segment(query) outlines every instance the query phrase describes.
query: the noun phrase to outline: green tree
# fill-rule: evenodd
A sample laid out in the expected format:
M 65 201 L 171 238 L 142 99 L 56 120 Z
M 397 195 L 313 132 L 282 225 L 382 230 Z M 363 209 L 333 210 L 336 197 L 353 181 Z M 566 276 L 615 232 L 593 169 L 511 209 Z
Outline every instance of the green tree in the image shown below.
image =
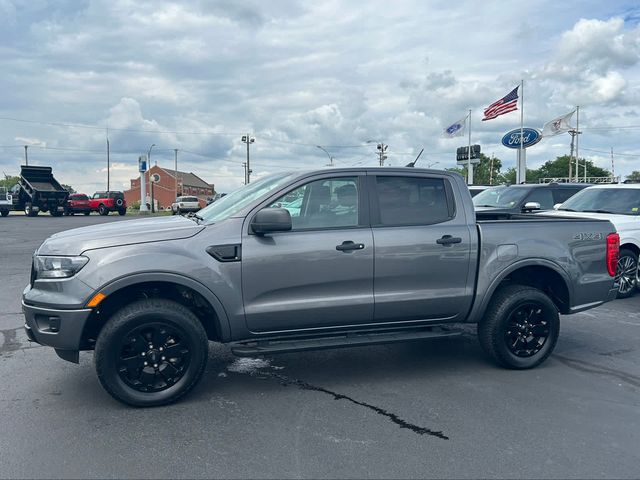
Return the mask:
M 640 171 L 636 171 L 638 170 L 634 171 L 630 174 L 626 176 L 626 179 L 632 181 L 636 182 L 640 182 Z
M 8 190 L 12 188 L 13 186 L 19 182 L 19 177 L 17 176 L 7 176 L 4 178 L 0 179 L 0 187 L 4 187 Z
M 569 176 L 569 162 L 571 157 L 567 155 L 557 157 L 555 160 L 550 160 L 544 163 L 542 166 L 535 170 L 535 181 L 541 178 L 560 178 Z M 579 161 L 579 176 L 584 177 L 584 165 L 586 162 L 586 177 L 606 177 L 611 176 L 610 172 L 594 165 L 591 161 L 581 158 Z M 572 175 L 575 176 L 575 160 L 572 161 Z
M 72 187 L 69 185 L 65 184 L 61 184 L 62 188 L 68 191 L 70 195 L 76 193 L 76 190 Z
M 474 185 L 495 185 L 501 183 L 501 176 L 500 172 L 502 165 L 501 159 L 494 157 L 493 159 L 483 154 L 480 154 L 480 163 L 473 166 Z M 456 172 L 466 178 L 467 174 L 467 169 L 465 165 L 460 167 L 450 168 L 445 170 Z

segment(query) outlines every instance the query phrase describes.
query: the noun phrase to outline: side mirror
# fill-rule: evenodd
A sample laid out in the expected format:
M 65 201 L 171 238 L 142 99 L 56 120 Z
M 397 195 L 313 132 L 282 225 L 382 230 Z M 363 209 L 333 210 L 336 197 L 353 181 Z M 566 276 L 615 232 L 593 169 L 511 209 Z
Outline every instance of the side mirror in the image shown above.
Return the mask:
M 541 206 L 540 203 L 536 202 L 526 202 L 524 206 L 523 207 L 523 211 L 541 210 Z
M 281 208 L 265 208 L 256 214 L 251 223 L 252 232 L 258 235 L 263 235 L 269 233 L 275 232 L 290 231 L 292 228 L 292 222 L 290 213 L 287 209 Z
M 561 205 L 562 205 L 562 203 L 558 203 L 554 205 L 553 208 L 554 210 L 558 210 Z

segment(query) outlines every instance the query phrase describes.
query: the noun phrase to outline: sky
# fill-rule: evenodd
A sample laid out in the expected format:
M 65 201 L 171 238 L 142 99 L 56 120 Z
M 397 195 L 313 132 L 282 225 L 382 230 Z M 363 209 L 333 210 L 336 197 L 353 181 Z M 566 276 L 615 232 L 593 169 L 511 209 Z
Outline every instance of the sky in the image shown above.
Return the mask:
M 471 111 L 471 141 L 502 160 L 503 170 L 516 164 L 516 153 L 499 144 L 504 133 L 520 125 L 520 108 L 524 108 L 524 126 L 535 128 L 580 106 L 579 154 L 610 171 L 613 147 L 616 176 L 640 169 L 640 6 L 637 1 L 433 1 L 263 1 L 25 0 L 0 0 L 0 61 L 3 67 L 0 83 L 0 173 L 15 175 L 24 161 L 24 145 L 28 145 L 29 164 L 52 166 L 57 180 L 87 194 L 106 188 L 106 137 L 110 141 L 111 188 L 125 190 L 137 173 L 137 158 L 151 149 L 151 162 L 172 169 L 177 148 L 179 169 L 193 172 L 214 185 L 218 192 L 228 192 L 243 185 L 247 146 L 240 139 L 247 132 L 257 140 L 250 147 L 252 178 L 284 170 L 326 168 L 331 156 L 335 166 L 377 166 L 376 143 L 388 144 L 386 165 L 403 166 L 424 149 L 417 166 L 444 168 L 455 167 L 455 149 L 466 144 L 467 138 L 444 139 L 442 130 Z M 569 152 L 569 134 L 546 138 L 526 151 L 530 169 Z M 486 122 L 481 121 L 484 109 L 525 80 L 519 110 Z

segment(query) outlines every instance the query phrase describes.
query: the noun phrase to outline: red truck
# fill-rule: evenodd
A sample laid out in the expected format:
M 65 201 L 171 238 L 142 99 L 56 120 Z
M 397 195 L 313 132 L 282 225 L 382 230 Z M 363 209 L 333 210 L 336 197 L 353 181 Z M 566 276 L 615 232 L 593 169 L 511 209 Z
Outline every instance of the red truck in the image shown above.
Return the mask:
M 89 201 L 90 207 L 90 211 L 96 211 L 101 215 L 107 215 L 113 211 L 117 211 L 121 216 L 126 214 L 127 207 L 125 198 L 123 193 L 119 191 L 103 191 L 99 192 L 96 192 Z
M 91 213 L 91 209 L 89 197 L 85 194 L 77 193 L 75 194 L 70 194 L 64 207 L 64 215 L 73 215 L 77 213 L 88 215 Z

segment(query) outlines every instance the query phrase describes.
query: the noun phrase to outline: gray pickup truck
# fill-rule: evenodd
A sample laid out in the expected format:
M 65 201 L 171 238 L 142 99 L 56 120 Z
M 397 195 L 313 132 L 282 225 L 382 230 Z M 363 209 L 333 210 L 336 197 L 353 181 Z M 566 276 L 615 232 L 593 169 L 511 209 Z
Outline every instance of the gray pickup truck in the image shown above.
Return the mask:
M 78 363 L 79 350 L 94 350 L 95 366 L 102 385 L 116 399 L 134 406 L 150 406 L 171 403 L 188 392 L 200 380 L 208 359 L 208 340 L 227 343 L 235 354 L 244 356 L 425 339 L 457 334 L 451 323 L 477 323 L 480 344 L 494 361 L 507 368 L 526 369 L 540 364 L 552 353 L 559 334 L 559 313 L 569 314 L 593 308 L 615 297 L 614 279 L 619 239 L 610 221 L 580 219 L 558 219 L 527 216 L 499 221 L 476 222 L 471 196 L 462 178 L 455 173 L 405 168 L 354 168 L 278 174 L 259 179 L 188 217 L 149 218 L 81 228 L 50 236 L 34 253 L 30 283 L 22 294 L 27 333 L 31 340 L 54 348 L 61 358 Z

